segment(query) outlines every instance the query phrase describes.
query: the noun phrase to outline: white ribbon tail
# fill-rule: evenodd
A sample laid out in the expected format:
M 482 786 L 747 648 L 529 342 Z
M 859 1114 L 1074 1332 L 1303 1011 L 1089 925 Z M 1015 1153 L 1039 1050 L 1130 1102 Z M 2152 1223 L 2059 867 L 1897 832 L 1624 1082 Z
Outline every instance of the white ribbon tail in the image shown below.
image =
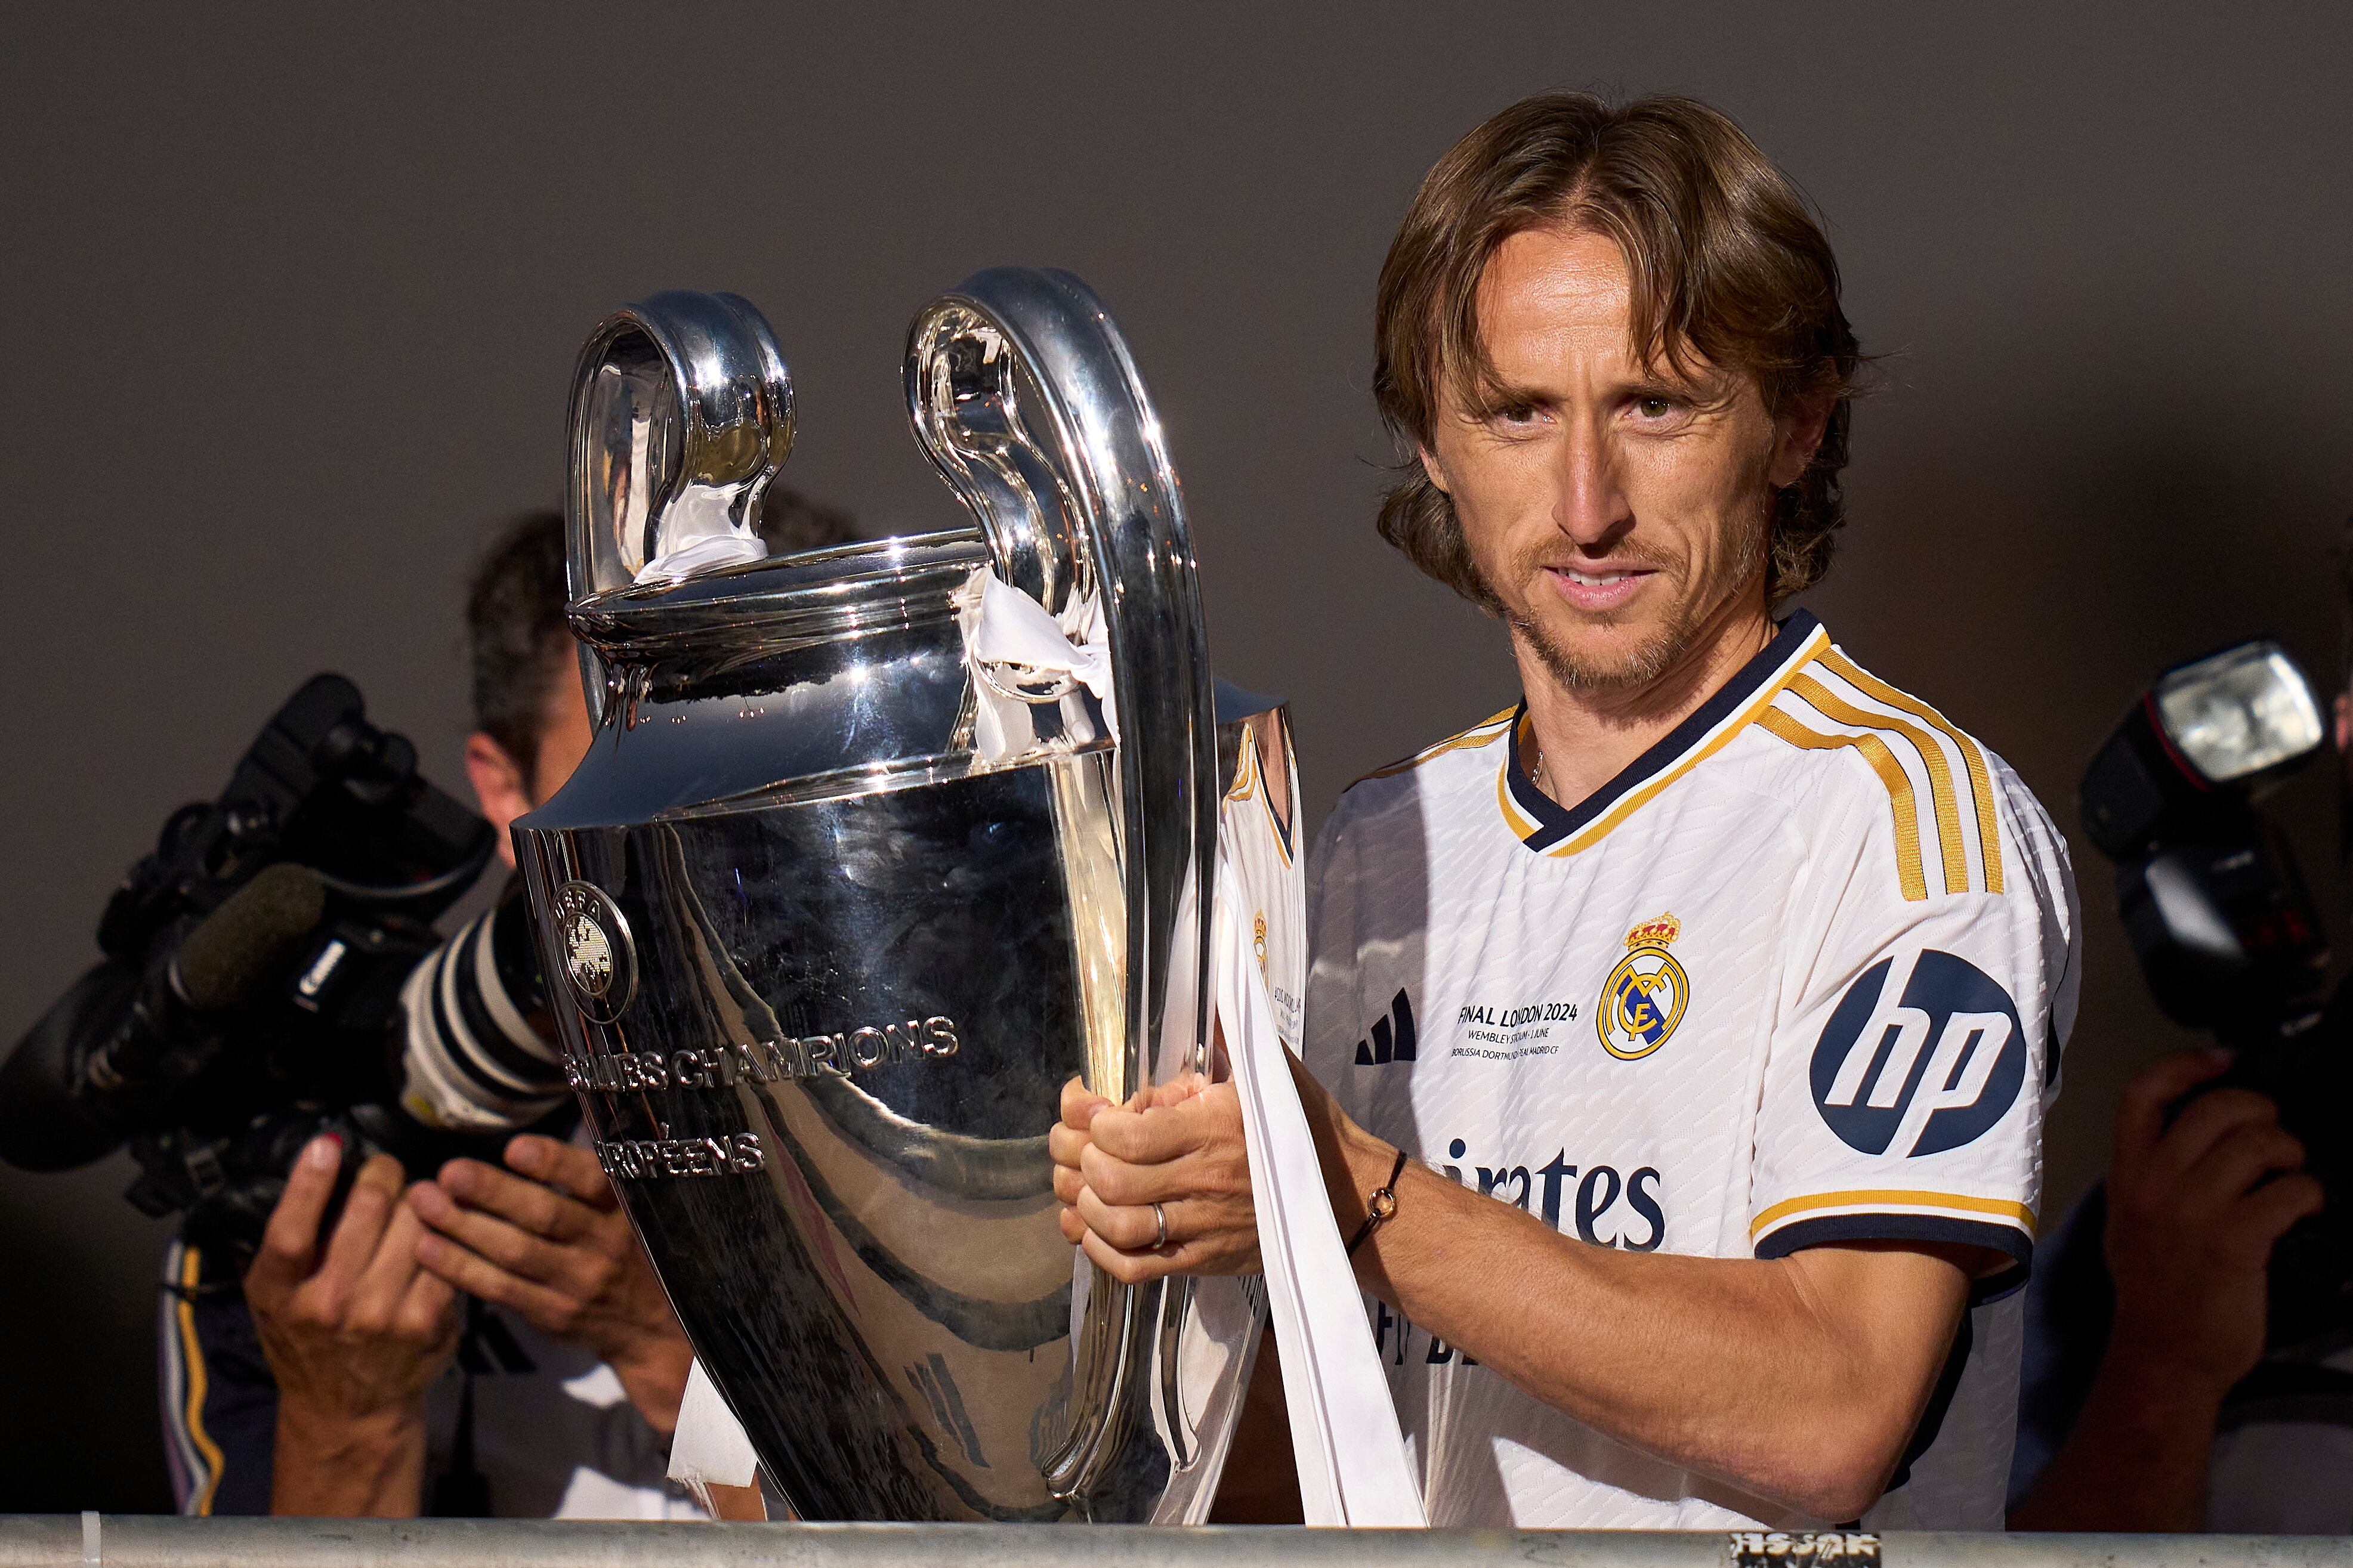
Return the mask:
M 1417 1528 L 1428 1522 L 1357 1286 L 1338 1234 L 1313 1142 L 1246 925 L 1240 921 L 1238 879 L 1220 856 L 1216 924 L 1219 1012 L 1241 1107 L 1269 1301 L 1280 1355 L 1305 1521 L 1312 1526 Z

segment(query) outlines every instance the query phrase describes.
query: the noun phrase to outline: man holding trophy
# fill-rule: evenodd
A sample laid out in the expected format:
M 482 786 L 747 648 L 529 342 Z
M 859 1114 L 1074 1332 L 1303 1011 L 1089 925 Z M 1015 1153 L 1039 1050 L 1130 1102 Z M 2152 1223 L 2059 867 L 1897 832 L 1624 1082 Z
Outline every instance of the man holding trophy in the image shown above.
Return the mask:
M 2075 1002 L 2073 891 L 2057 835 L 2009 769 L 1934 710 L 1859 668 L 1803 611 L 1776 612 L 1827 567 L 1856 356 L 1830 249 L 1793 189 L 1729 121 L 1695 102 L 1550 96 L 1514 105 L 1453 149 L 1422 185 L 1381 279 L 1377 395 L 1419 461 L 1383 510 L 1384 536 L 1510 627 L 1525 702 L 1353 787 L 1324 833 L 1312 899 L 1289 842 L 1299 807 L 1283 713 L 1210 677 L 1188 526 L 1160 421 L 1110 312 L 1071 275 L 1007 267 L 976 273 L 917 312 L 903 361 L 910 423 L 973 527 L 772 560 L 749 521 L 794 437 L 791 378 L 766 321 L 735 295 L 663 293 L 609 316 L 583 350 L 571 404 L 570 603 L 596 737 L 568 784 L 514 828 L 572 1084 L 595 1145 L 716 1396 L 708 1479 L 741 1483 L 756 1459 L 801 1519 L 1188 1523 L 1208 1515 L 1271 1311 L 1322 1521 L 1390 1520 L 1472 1524 L 1695 1527 L 1816 1521 L 1958 1527 L 1999 1524 L 2018 1342 L 2008 1308 L 2032 1247 L 2042 1107 Z
M 2074 1009 L 2079 935 L 2064 847 L 2010 770 L 1928 706 L 1862 670 L 1805 611 L 1779 609 L 1829 564 L 1857 354 L 1830 247 L 1794 189 L 1728 119 L 1697 102 L 1556 94 L 1514 104 L 1455 146 L 1423 182 L 1380 278 L 1376 397 L 1419 461 L 1386 501 L 1380 531 L 1418 565 L 1505 622 L 1525 689 L 1523 703 L 1354 785 L 1322 834 L 1310 896 L 1304 1068 L 1295 1075 L 1433 1524 L 1660 1528 L 1862 1521 L 1902 1528 L 1999 1528 L 2017 1373 L 2015 1301 L 2034 1238 L 2042 1112 Z M 1193 1077 L 1124 1100 L 1071 1082 L 1051 1142 L 1064 1234 L 1116 1280 L 1251 1272 L 1261 1265 L 1250 1167 L 1233 1089 Z

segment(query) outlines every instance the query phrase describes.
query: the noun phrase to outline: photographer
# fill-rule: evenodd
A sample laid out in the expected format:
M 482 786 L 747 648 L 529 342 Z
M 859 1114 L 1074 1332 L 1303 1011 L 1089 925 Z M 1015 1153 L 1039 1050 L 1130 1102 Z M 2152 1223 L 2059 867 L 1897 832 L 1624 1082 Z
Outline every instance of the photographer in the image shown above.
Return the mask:
M 164 1354 L 166 1422 L 183 1511 L 328 1515 L 497 1514 L 512 1517 L 693 1517 L 699 1510 L 664 1479 L 667 1450 L 691 1357 L 683 1335 L 593 1153 L 555 1137 L 572 1113 L 560 1102 L 539 1126 L 505 1142 L 501 1165 L 462 1157 L 413 1184 L 388 1153 L 364 1162 L 331 1230 L 321 1229 L 343 1153 L 332 1133 L 304 1147 L 237 1294 L 200 1289 L 213 1272 L 194 1247 L 175 1245 L 167 1262 Z M 466 744 L 468 776 L 508 867 L 513 864 L 508 825 L 559 789 L 594 738 L 566 626 L 563 520 L 547 512 L 519 519 L 484 559 L 467 605 L 477 729 Z M 762 534 L 779 554 L 854 538 L 849 520 L 775 490 L 763 510 Z M 531 1124 L 546 1101 L 527 1100 L 511 1125 Z M 429 1005 L 430 992 L 414 984 L 405 995 L 412 1009 Z M 405 1101 L 413 1108 L 421 1085 L 413 1065 Z M 448 948 L 469 948 L 472 924 Z
M 2353 1534 L 2353 1294 L 2336 1195 L 2343 1191 L 2342 1140 L 2332 1122 L 2353 1086 L 2353 988 L 2340 987 L 2324 1010 L 2266 1031 L 2260 997 L 2224 1007 L 2221 1032 L 2237 1048 L 2179 1054 L 2141 1070 L 2120 1097 L 2110 1171 L 2058 1227 L 2031 1289 L 2009 1525 L 2014 1530 Z M 2342 799 L 2353 805 L 2353 689 L 2335 697 L 2333 724 Z M 2318 931 L 2273 914 L 2282 947 L 2312 950 L 2316 982 L 2327 960 Z M 2353 552 L 2339 551 L 2348 612 L 2353 603 Z

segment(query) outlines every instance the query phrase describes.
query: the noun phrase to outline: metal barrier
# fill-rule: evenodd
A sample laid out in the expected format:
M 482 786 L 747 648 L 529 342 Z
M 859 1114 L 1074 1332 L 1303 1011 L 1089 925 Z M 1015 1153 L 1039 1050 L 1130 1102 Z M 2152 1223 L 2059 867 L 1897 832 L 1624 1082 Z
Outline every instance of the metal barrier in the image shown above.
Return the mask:
M 92 1514 L 0 1516 L 0 1568 L 1499 1568 L 1507 1563 L 1552 1568 L 1724 1568 L 1757 1563 L 1846 1568 L 2301 1568 L 2353 1563 L 2353 1538 L 2146 1535 L 1905 1534 L 1809 1538 L 1708 1532 L 1433 1531 L 1351 1531 L 1291 1529 L 934 1525 L 817 1525 L 480 1521 L 204 1519 Z

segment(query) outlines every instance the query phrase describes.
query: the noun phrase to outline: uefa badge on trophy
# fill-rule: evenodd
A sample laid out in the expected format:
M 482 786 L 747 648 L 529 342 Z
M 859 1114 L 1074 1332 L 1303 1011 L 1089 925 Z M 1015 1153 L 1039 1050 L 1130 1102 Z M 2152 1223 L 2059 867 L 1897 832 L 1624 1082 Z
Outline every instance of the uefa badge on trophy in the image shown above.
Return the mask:
M 1212 683 L 1182 498 L 1151 405 L 1119 331 L 1085 285 L 1058 271 L 985 270 L 918 313 L 905 352 L 907 403 L 917 439 L 976 526 L 771 559 L 755 526 L 761 494 L 790 450 L 794 401 L 785 361 L 758 311 L 734 296 L 666 292 L 613 315 L 585 346 L 571 402 L 570 607 L 598 733 L 563 791 L 516 827 L 572 1081 L 602 1161 L 703 1363 L 780 1489 L 804 1519 L 1198 1522 L 1208 1510 L 1265 1313 L 1256 1281 L 1177 1279 L 1130 1288 L 1098 1273 L 1060 1235 L 1046 1137 L 1071 1075 L 1113 1101 L 1214 1058 L 1208 943 L 1220 836 L 1271 994 L 1294 1008 L 1303 980 L 1292 752 L 1282 710 Z

